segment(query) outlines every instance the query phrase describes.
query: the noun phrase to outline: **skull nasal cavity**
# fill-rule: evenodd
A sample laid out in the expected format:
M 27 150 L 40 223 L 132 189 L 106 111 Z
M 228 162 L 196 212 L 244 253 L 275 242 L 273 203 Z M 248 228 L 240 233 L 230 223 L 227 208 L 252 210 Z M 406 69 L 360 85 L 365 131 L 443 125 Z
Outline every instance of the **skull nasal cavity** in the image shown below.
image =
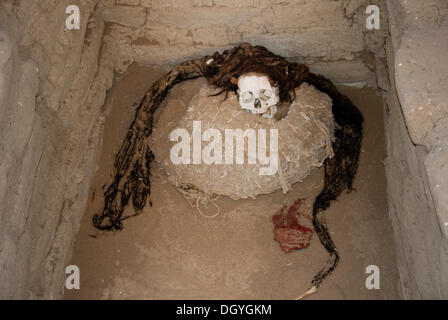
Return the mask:
M 255 98 L 254 107 L 257 109 L 261 108 L 261 103 L 259 99 L 257 98 L 256 100 Z

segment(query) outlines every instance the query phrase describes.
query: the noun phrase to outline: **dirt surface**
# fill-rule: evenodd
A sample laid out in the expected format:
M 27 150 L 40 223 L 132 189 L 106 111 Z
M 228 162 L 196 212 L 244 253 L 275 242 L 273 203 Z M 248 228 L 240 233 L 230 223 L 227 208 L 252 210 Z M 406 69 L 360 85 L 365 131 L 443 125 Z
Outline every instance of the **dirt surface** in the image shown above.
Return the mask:
M 105 126 L 102 154 L 97 174 L 91 185 L 91 195 L 76 242 L 71 263 L 79 266 L 81 277 L 80 290 L 66 291 L 65 299 L 291 299 L 300 295 L 308 288 L 313 277 L 327 259 L 327 254 L 315 234 L 309 248 L 286 255 L 274 240 L 272 215 L 285 204 L 291 205 L 297 197 L 304 197 L 309 208 L 323 184 L 323 170 L 319 171 L 304 182 L 293 185 L 293 190 L 285 196 L 279 191 L 247 200 L 233 200 L 223 196 L 216 201 L 221 210 L 220 216 L 212 219 L 202 217 L 167 180 L 159 166 L 155 165 L 152 170 L 152 207 L 148 206 L 140 216 L 126 220 L 122 232 L 99 232 L 92 226 L 91 217 L 103 207 L 103 185 L 110 183 L 114 156 L 118 150 L 134 115 L 136 105 L 154 80 L 163 75 L 164 71 L 132 65 L 126 74 L 116 81 L 108 96 L 105 107 L 111 110 Z M 399 298 L 392 229 L 387 215 L 386 186 L 384 167 L 384 135 L 382 101 L 373 89 L 346 88 L 340 89 L 349 96 L 364 114 L 366 125 L 359 170 L 353 186 L 358 190 L 350 194 L 342 194 L 325 213 L 329 230 L 342 257 L 336 272 L 308 299 L 384 299 Z M 365 272 L 368 265 L 377 265 L 381 273 L 380 290 L 367 290 L 365 284 L 367 276 Z M 188 102 L 192 95 L 189 89 L 196 87 L 195 80 L 175 88 L 168 98 Z M 129 207 L 126 213 L 133 213 Z

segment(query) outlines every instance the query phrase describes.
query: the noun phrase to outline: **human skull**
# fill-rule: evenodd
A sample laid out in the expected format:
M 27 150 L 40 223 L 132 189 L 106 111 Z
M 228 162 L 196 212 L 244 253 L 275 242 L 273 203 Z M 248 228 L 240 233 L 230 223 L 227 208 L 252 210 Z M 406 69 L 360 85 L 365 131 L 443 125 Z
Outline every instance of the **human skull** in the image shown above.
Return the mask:
M 277 111 L 276 104 L 279 102 L 278 87 L 272 87 L 267 76 L 265 75 L 254 73 L 247 73 L 242 75 L 238 79 L 238 97 L 240 105 L 243 109 L 253 114 L 258 114 L 271 119 Z

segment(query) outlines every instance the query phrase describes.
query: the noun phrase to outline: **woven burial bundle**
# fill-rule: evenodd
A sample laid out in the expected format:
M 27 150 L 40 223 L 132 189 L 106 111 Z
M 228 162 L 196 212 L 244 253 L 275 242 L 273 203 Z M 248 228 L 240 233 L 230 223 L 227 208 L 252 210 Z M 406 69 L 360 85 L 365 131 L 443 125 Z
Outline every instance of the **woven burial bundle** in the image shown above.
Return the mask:
M 268 193 L 281 189 L 286 192 L 291 184 L 301 181 L 314 172 L 317 168 L 322 166 L 326 158 L 333 156 L 332 146 L 334 127 L 331 98 L 304 82 L 300 87 L 296 88 L 296 96 L 285 117 L 279 120 L 264 118 L 258 115 L 251 114 L 241 109 L 235 94 L 230 93 L 225 101 L 223 95 L 211 96 L 217 92 L 205 84 L 193 98 L 187 107 L 182 108 L 180 100 L 169 101 L 163 110 L 151 136 L 150 145 L 155 158 L 165 170 L 171 183 L 178 187 L 188 185 L 208 194 L 226 195 L 234 199 L 246 198 Z M 210 129 L 217 129 L 221 134 L 222 150 L 222 164 L 206 164 L 203 158 L 200 164 L 193 164 L 194 149 L 193 142 L 193 121 L 200 124 L 200 135 Z M 255 164 L 249 164 L 248 147 L 248 138 L 245 138 L 243 164 L 236 163 L 238 154 L 235 146 L 237 141 L 233 140 L 233 163 L 226 163 L 225 154 L 231 149 L 226 149 L 226 129 L 241 129 L 244 133 L 248 129 L 254 129 L 257 149 Z M 170 133 L 176 129 L 184 129 L 190 134 L 190 160 L 188 164 L 174 164 L 170 156 L 171 149 L 182 140 L 170 141 Z M 270 167 L 265 163 L 261 163 L 257 150 L 265 145 L 268 158 L 271 144 L 275 140 L 269 129 L 278 129 L 278 168 L 274 174 L 260 175 L 260 169 Z M 207 146 L 217 138 L 213 137 L 208 141 L 202 141 L 201 151 L 207 150 Z M 266 143 L 260 140 L 260 129 L 265 129 Z

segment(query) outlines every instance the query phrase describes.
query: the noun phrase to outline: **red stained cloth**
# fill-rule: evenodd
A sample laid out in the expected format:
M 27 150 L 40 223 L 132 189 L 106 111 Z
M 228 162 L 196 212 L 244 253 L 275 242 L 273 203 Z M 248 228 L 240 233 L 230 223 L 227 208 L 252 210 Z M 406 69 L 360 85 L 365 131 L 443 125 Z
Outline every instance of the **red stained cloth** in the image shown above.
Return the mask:
M 313 229 L 307 227 L 299 223 L 299 218 L 304 215 L 299 211 L 300 207 L 304 204 L 305 200 L 300 198 L 291 205 L 286 212 L 286 206 L 284 206 L 272 217 L 274 225 L 274 240 L 278 242 L 285 253 L 289 253 L 296 250 L 307 248 L 310 244 L 313 233 Z

